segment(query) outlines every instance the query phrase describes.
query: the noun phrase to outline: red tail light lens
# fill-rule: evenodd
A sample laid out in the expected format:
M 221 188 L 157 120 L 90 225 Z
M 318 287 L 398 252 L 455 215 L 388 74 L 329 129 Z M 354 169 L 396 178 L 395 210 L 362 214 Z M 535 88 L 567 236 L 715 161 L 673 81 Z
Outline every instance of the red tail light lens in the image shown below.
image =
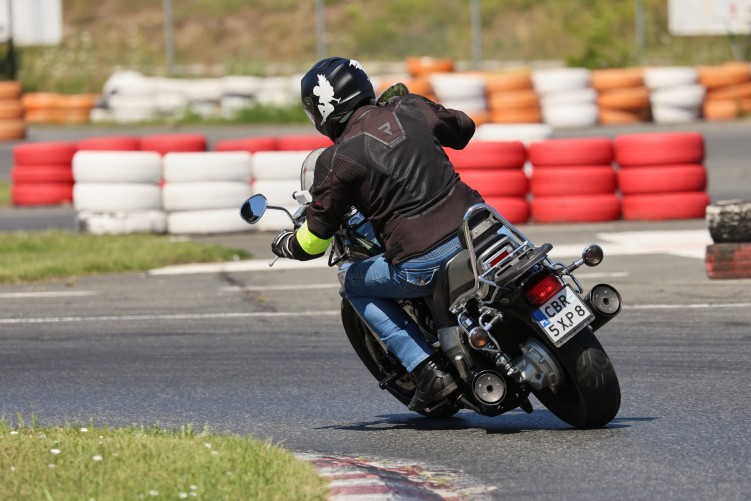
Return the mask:
M 526 286 L 524 293 L 528 302 L 535 305 L 539 305 L 545 303 L 561 290 L 563 286 L 559 279 L 554 275 L 546 273 L 536 278 Z

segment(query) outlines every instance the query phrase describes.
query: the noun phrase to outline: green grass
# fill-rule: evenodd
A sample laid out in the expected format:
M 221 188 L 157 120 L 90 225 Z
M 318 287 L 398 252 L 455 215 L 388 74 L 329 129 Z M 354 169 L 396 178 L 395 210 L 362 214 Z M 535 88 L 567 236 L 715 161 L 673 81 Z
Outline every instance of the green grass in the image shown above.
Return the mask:
M 188 241 L 178 241 L 167 236 L 146 234 L 114 235 L 99 235 L 81 234 L 57 231 L 39 233 L 21 232 L 3 233 L 0 239 L 0 283 L 17 283 L 49 279 L 66 278 L 93 274 L 142 271 L 168 265 L 203 262 L 214 262 L 248 258 L 251 254 L 241 249 L 232 249 L 214 245 Z
M 6 182 L 0 181 L 0 207 L 9 207 L 11 204 L 10 188 L 10 184 Z
M 15 500 L 119 500 L 142 499 L 267 500 L 326 500 L 327 487 L 312 465 L 297 459 L 288 451 L 272 444 L 247 437 L 213 433 L 207 430 L 196 432 L 189 425 L 172 430 L 134 426 L 127 428 L 96 427 L 92 425 L 40 426 L 35 422 L 28 426 L 20 419 L 14 427 L 0 419 L 0 499 Z

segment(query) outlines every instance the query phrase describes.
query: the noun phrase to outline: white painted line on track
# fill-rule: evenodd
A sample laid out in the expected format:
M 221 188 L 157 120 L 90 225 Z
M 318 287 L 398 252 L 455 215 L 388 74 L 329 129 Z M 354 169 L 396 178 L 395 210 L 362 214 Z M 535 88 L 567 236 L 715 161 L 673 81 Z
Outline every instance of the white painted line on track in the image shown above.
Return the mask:
M 658 304 L 636 305 L 624 306 L 624 309 L 637 309 L 641 310 L 660 309 L 696 309 L 719 308 L 746 308 L 751 307 L 751 303 L 732 303 L 718 304 L 700 303 L 698 304 Z
M 601 244 L 605 252 L 605 256 L 620 256 L 664 254 L 700 259 L 704 259 L 707 245 L 712 243 L 708 230 L 672 230 L 670 231 L 644 231 L 601 233 L 596 235 L 595 241 Z M 149 275 L 175 275 L 199 273 L 220 273 L 270 271 L 328 268 L 328 259 L 315 259 L 303 262 L 286 259 L 278 259 L 271 268 L 267 259 L 256 259 L 218 263 L 210 263 L 179 265 L 150 270 Z M 583 249 L 589 242 L 578 244 L 554 245 L 550 255 L 551 259 L 558 260 L 580 257 Z
M 11 299 L 42 298 L 78 297 L 96 295 L 98 291 L 48 291 L 44 292 L 29 292 L 7 293 L 0 293 L 0 299 Z
M 286 259 L 278 259 L 271 268 L 269 265 L 269 260 L 261 259 L 255 259 L 253 260 L 246 260 L 216 263 L 210 263 L 179 265 L 170 266 L 149 271 L 149 275 L 175 275 L 195 273 L 247 272 L 250 271 L 271 271 L 305 269 L 318 268 L 328 268 L 328 263 L 327 259 L 316 259 L 308 261 L 297 261 Z
M 706 246 L 713 242 L 708 230 L 672 230 L 670 231 L 644 231 L 601 233 L 596 235 L 595 241 L 602 246 L 606 257 L 611 256 L 618 256 L 664 254 L 704 260 L 706 252 Z M 587 243 L 554 246 L 550 254 L 551 258 L 558 259 L 578 257 Z
M 93 316 L 39 317 L 33 318 L 0 318 L 0 325 L 7 324 L 35 324 L 64 322 L 62 323 L 84 322 L 140 321 L 187 320 L 250 318 L 269 318 L 311 316 L 324 316 L 341 315 L 340 310 L 324 310 L 320 311 L 284 312 L 239 312 L 235 313 L 173 314 L 160 314 Z
M 574 275 L 578 278 L 582 279 L 586 279 L 617 278 L 623 278 L 628 276 L 631 274 L 628 272 L 593 272 L 589 273 L 585 272 L 575 272 Z
M 216 319 L 257 318 L 270 318 L 326 316 L 337 316 L 341 314 L 340 310 L 323 310 L 319 311 L 283 312 L 235 312 L 193 314 L 189 313 L 179 314 L 159 314 L 92 316 L 41 317 L 19 318 L 0 318 L 0 325 L 19 324 L 26 324 L 90 322 L 137 321 L 207 320 Z M 695 309 L 738 308 L 751 308 L 751 303 L 723 303 L 719 304 L 699 303 L 697 304 L 662 304 L 624 305 L 623 310 Z

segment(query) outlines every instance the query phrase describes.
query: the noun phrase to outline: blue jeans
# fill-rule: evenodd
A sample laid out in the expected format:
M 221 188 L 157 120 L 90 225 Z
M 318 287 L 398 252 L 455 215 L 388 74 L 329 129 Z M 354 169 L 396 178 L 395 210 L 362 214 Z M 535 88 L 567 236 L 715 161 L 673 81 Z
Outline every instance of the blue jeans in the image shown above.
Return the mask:
M 462 250 L 458 237 L 453 237 L 424 254 L 395 265 L 388 263 L 382 254 L 364 260 L 348 263 L 343 290 L 344 294 L 364 321 L 380 338 L 388 348 L 410 372 L 432 353 L 432 349 L 421 333 L 417 325 L 393 299 L 422 297 L 432 294 L 435 284 L 436 274 L 441 265 Z

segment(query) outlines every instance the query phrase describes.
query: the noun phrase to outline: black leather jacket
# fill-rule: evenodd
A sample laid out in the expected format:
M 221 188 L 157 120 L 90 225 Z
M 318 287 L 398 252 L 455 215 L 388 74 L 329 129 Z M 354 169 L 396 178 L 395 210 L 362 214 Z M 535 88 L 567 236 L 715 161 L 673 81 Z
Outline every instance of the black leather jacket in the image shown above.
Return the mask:
M 378 233 L 382 236 L 386 251 L 386 259 L 395 264 L 426 252 L 456 232 L 468 207 L 483 200 L 480 195 L 460 180 L 442 146 L 458 149 L 464 148 L 475 132 L 474 122 L 463 112 L 447 109 L 418 95 L 409 94 L 393 98 L 383 105 L 367 105 L 357 109 L 332 147 L 327 148 L 317 160 L 314 175 L 313 201 L 307 212 L 308 229 L 317 237 L 327 239 L 337 231 L 345 214 L 353 206 L 370 219 Z

